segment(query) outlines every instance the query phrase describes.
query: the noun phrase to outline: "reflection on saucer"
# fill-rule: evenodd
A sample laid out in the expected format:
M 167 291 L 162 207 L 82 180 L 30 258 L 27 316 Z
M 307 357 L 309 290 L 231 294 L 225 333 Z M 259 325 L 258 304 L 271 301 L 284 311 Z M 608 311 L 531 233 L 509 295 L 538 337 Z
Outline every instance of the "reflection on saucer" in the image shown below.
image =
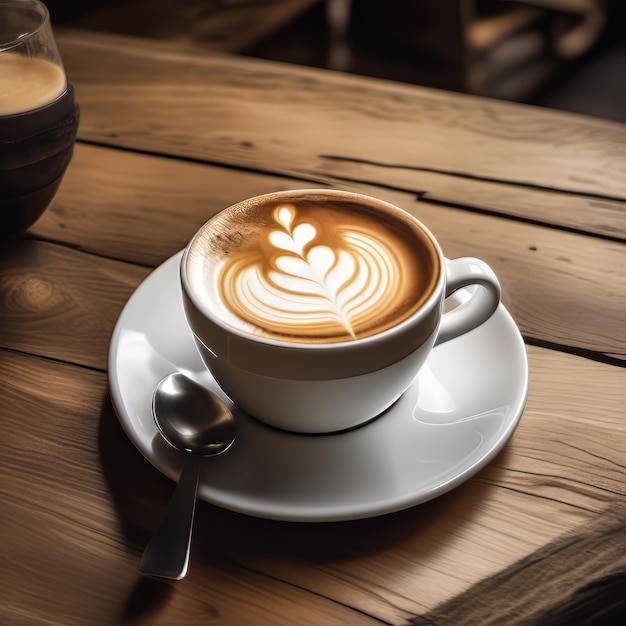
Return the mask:
M 412 416 L 419 421 L 423 421 L 420 414 L 415 409 L 419 409 L 423 412 L 436 414 L 453 412 L 457 409 L 457 405 L 448 389 L 435 377 L 430 366 L 427 362 L 421 369 L 413 387 L 416 392 L 415 408 Z

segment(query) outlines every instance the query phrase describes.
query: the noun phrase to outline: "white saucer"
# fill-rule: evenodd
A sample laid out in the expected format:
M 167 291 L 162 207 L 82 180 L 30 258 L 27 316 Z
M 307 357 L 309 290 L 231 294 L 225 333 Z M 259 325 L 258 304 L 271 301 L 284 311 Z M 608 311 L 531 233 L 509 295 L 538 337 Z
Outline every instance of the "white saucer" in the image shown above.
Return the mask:
M 526 401 L 528 377 L 526 350 L 519 330 L 502 304 L 492 318 L 478 329 L 434 349 L 413 385 L 395 405 L 379 418 L 356 430 L 337 435 L 314 436 L 290 434 L 266 426 L 234 408 L 237 421 L 237 440 L 225 454 L 205 460 L 198 495 L 208 502 L 246 514 L 272 519 L 313 522 L 347 520 L 389 513 L 430 500 L 460 485 L 492 460 L 505 445 L 519 422 Z M 220 394 L 231 404 L 202 365 L 184 317 L 178 275 L 180 252 L 156 269 L 133 294 L 120 315 L 111 340 L 109 356 L 109 376 L 112 399 L 122 426 L 134 444 L 157 469 L 177 480 L 185 456 L 167 445 L 158 434 L 151 414 L 151 397 L 156 384 L 169 373 L 178 369 Z M 458 305 L 467 293 L 456 296 Z

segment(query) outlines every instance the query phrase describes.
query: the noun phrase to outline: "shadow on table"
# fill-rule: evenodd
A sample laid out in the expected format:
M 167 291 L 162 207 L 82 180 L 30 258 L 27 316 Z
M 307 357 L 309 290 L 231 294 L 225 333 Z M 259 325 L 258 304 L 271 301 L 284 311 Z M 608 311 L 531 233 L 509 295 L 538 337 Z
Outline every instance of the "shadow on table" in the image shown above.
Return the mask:
M 469 482 L 434 500 L 404 511 L 373 518 L 346 522 L 317 523 L 283 522 L 255 518 L 225 510 L 202 501 L 198 502 L 190 567 L 229 568 L 235 563 L 263 572 L 286 562 L 297 567 L 298 563 L 330 564 L 357 558 L 363 558 L 411 542 L 412 559 L 427 558 L 442 547 L 441 537 L 457 534 L 472 519 L 482 502 L 477 493 L 484 493 L 484 487 Z M 107 398 L 102 408 L 99 432 L 99 448 L 103 473 L 119 517 L 122 532 L 130 550 L 136 552 L 137 560 L 159 522 L 173 492 L 174 484 L 146 460 L 127 437 L 116 416 L 111 401 Z M 140 578 L 127 599 L 126 621 L 133 621 L 144 613 L 154 611 L 166 600 L 174 585 Z M 490 482 L 499 471 L 497 466 L 506 463 L 502 460 L 490 466 Z

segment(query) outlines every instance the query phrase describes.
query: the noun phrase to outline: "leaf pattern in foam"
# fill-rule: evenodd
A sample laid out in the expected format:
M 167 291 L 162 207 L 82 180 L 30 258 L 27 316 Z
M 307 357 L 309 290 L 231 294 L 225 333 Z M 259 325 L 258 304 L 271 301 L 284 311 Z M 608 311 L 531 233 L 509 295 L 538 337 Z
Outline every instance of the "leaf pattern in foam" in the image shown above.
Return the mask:
M 306 334 L 307 329 L 339 324 L 349 336 L 356 337 L 351 319 L 371 309 L 371 315 L 378 315 L 387 290 L 384 276 L 396 262 L 393 251 L 368 235 L 346 235 L 341 248 L 335 250 L 327 245 L 314 245 L 318 234 L 314 225 L 304 222 L 296 223 L 297 213 L 294 205 L 282 205 L 273 213 L 279 228 L 269 232 L 268 240 L 275 249 L 284 253 L 275 256 L 272 268 L 266 267 L 264 259 L 231 268 L 231 277 L 234 288 L 231 292 L 236 301 L 231 303 L 244 317 L 263 327 L 269 326 L 282 332 Z

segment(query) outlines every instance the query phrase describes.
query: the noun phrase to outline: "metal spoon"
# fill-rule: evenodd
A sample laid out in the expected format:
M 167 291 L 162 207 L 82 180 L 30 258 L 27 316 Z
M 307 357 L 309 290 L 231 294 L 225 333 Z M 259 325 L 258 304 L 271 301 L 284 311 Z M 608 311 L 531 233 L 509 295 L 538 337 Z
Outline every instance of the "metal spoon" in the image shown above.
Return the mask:
M 235 422 L 232 413 L 223 401 L 209 390 L 180 373 L 173 373 L 164 378 L 156 387 L 152 401 L 152 411 L 158 430 L 170 445 L 187 453 L 187 459 L 165 515 L 144 551 L 138 570 L 144 575 L 180 581 L 187 573 L 197 489 L 202 457 L 220 454 L 230 447 L 235 437 Z

